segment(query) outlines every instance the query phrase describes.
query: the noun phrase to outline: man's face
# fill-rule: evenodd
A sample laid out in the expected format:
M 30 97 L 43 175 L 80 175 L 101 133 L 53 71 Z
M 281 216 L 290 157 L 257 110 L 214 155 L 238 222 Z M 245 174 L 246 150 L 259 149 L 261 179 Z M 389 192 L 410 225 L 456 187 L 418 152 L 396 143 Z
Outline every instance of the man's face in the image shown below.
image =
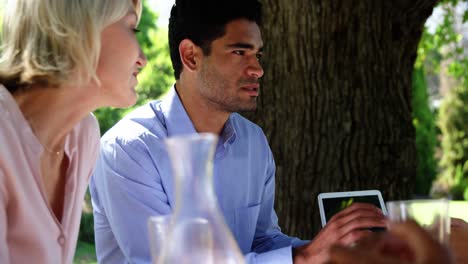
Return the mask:
M 226 34 L 222 37 L 217 39 L 212 42 L 210 55 L 203 57 L 199 75 L 201 96 L 218 110 L 229 113 L 243 111 L 252 111 L 256 109 L 256 99 L 259 94 L 259 79 L 264 73 L 259 61 L 262 54 L 263 44 L 259 27 L 256 23 L 243 19 L 238 19 L 232 21 L 226 25 Z

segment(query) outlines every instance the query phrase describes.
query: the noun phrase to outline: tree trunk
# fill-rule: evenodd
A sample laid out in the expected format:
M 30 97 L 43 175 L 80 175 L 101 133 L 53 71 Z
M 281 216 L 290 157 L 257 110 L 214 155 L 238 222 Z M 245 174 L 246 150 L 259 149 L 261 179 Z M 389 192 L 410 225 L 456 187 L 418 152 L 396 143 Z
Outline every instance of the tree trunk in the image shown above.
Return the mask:
M 264 15 L 263 36 L 265 44 L 265 56 L 263 62 L 265 73 L 257 112 L 246 116 L 264 128 L 274 154 L 277 166 L 276 181 L 276 208 L 283 231 L 290 235 L 311 239 L 320 228 L 320 221 L 316 198 L 319 192 L 380 189 L 386 200 L 408 198 L 412 192 L 416 169 L 415 133 L 411 116 L 411 78 L 418 45 L 425 23 L 438 0 L 263 0 Z

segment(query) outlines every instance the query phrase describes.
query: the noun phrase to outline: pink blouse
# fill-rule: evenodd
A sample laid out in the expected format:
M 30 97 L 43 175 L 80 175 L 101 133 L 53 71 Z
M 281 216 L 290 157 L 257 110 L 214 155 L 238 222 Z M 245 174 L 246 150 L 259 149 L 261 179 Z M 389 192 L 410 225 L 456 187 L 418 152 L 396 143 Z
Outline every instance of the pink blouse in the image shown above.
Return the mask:
M 58 221 L 48 203 L 42 181 L 39 157 L 43 149 L 21 112 L 12 96 L 4 86 L 0 85 L 0 250 L 0 263 L 72 263 L 77 240 L 83 201 L 88 181 L 93 169 L 98 154 L 100 133 L 96 118 L 91 114 L 74 127 L 67 137 L 65 147 L 65 151 L 70 161 L 66 176 L 64 205 L 62 221 Z

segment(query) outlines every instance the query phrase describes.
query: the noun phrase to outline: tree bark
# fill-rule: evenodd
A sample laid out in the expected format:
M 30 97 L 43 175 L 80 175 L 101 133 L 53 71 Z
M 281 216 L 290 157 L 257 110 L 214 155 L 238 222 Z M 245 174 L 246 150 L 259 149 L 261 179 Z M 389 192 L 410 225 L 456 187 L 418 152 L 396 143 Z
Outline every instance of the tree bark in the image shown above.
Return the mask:
M 316 198 L 319 192 L 379 189 L 387 200 L 408 198 L 412 192 L 416 169 L 415 133 L 411 116 L 411 78 L 418 45 L 426 19 L 430 16 L 437 0 L 263 0 L 264 20 L 262 31 L 265 44 L 265 53 L 263 64 L 265 71 L 257 111 L 246 116 L 263 127 L 268 138 L 276 160 L 276 209 L 284 232 L 290 235 L 311 239 L 321 227 Z

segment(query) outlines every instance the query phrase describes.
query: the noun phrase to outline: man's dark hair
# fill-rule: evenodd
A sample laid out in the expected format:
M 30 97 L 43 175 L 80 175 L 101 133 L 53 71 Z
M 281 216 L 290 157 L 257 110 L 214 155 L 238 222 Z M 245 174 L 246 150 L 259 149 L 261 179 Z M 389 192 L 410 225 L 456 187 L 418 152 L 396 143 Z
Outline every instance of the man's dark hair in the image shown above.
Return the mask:
M 257 0 L 177 0 L 172 8 L 169 23 L 169 44 L 170 52 L 175 78 L 179 79 L 183 66 L 180 57 L 179 50 L 179 46 L 182 40 L 189 39 L 203 50 L 204 55 L 209 55 L 212 41 L 224 36 L 226 25 L 236 19 L 246 19 L 261 25 L 261 3 Z

